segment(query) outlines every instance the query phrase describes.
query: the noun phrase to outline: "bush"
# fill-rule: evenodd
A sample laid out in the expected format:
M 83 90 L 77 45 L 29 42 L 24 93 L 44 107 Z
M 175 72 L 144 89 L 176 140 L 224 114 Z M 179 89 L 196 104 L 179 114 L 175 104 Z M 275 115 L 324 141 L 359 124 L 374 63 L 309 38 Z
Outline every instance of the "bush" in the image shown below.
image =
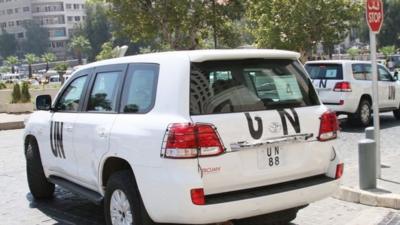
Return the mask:
M 8 87 L 2 82 L 0 82 L 0 91 L 1 89 L 5 89 Z
M 14 84 L 14 85 L 12 93 L 12 98 L 11 103 L 16 103 L 20 102 L 21 98 L 21 94 L 20 87 L 18 83 Z
M 23 82 L 22 84 L 21 93 L 21 102 L 23 103 L 27 103 L 31 101 L 31 96 L 29 92 L 29 84 L 27 82 Z

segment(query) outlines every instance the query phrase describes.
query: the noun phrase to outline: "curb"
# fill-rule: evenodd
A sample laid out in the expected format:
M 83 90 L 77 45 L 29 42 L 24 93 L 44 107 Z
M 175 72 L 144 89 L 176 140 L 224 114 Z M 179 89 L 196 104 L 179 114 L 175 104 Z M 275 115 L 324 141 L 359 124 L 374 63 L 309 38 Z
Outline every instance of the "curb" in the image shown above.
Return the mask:
M 377 207 L 382 207 L 396 209 L 400 209 L 400 195 L 398 194 L 388 193 L 381 189 L 376 189 L 362 190 L 344 186 L 340 186 L 339 190 L 335 193 L 332 197 L 337 199 L 349 202 L 362 204 L 365 205 Z
M 12 122 L 0 123 L 0 130 L 6 130 L 21 129 L 25 127 L 24 122 L 25 121 L 18 121 L 16 122 Z

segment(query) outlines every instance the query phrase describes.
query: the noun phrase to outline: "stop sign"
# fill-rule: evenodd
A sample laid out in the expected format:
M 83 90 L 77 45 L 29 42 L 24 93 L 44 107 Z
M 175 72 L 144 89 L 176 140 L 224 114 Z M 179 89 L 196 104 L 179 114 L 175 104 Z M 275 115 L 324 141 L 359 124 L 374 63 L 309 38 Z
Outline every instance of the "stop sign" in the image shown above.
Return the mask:
M 384 16 L 383 9 L 383 5 L 382 0 L 367 0 L 366 3 L 366 16 L 367 22 L 371 31 L 375 33 L 379 33 L 383 23 L 383 14 Z

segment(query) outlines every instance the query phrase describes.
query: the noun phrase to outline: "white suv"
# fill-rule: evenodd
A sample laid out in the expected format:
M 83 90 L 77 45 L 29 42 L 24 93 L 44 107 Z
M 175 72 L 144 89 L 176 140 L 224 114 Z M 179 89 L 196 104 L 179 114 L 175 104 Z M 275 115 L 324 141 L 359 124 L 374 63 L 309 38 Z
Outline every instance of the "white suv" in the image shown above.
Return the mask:
M 28 181 L 32 195 L 37 199 L 53 197 L 54 183 L 104 205 L 107 224 L 123 224 L 146 225 L 156 223 L 206 224 L 232 220 L 236 224 L 281 224 L 294 219 L 298 210 L 310 203 L 328 196 L 336 191 L 343 171 L 343 166 L 334 149 L 339 128 L 336 115 L 321 104 L 308 76 L 298 60 L 299 54 L 293 52 L 273 50 L 199 50 L 150 54 L 127 57 L 98 62 L 84 66 L 75 72 L 62 88 L 52 104 L 49 96 L 39 96 L 36 101 L 38 109 L 27 122 L 24 136 Z
M 322 61 L 311 61 L 306 63 L 305 66 L 322 101 L 326 106 L 340 114 L 347 114 L 349 117 L 349 122 L 355 123 L 362 126 L 367 126 L 371 123 L 372 103 L 372 82 L 371 63 L 367 61 L 335 60 L 324 60 Z M 395 118 L 400 120 L 400 84 L 397 80 L 397 72 L 392 76 L 385 66 L 378 64 L 378 70 L 379 108 L 381 112 L 393 111 Z

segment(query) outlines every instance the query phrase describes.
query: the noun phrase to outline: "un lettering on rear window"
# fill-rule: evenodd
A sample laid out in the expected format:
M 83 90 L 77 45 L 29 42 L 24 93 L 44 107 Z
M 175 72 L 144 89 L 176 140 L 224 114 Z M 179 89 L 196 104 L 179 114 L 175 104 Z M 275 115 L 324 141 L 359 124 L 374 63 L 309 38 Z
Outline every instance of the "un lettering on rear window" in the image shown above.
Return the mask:
M 190 111 L 192 115 L 243 112 L 274 109 L 281 108 L 288 108 L 309 106 L 320 104 L 311 83 L 306 74 L 298 62 L 293 60 L 251 59 L 247 60 L 215 61 L 210 61 L 199 63 L 192 63 L 190 89 Z

